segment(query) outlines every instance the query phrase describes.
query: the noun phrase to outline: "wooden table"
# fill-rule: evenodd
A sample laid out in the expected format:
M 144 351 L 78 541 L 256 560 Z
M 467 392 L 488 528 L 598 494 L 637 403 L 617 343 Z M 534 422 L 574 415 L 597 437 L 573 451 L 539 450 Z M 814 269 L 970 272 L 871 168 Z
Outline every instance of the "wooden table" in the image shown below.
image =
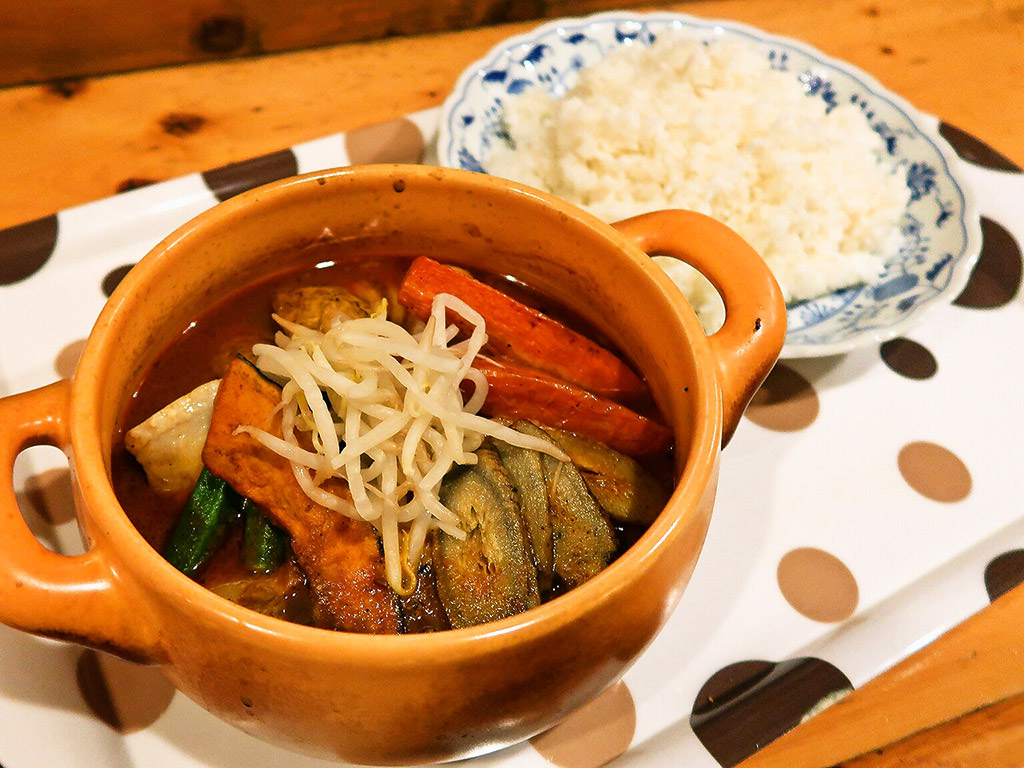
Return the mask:
M 183 66 L 77 81 L 18 87 L 0 91 L 0 135 L 4 140 L 0 164 L 0 227 L 16 224 L 144 184 L 224 165 L 322 136 L 381 121 L 441 103 L 459 72 L 500 40 L 533 25 L 517 24 L 440 35 L 391 39 L 234 61 Z M 829 54 L 855 63 L 915 105 L 982 139 L 1018 164 L 1024 165 L 1024 8 L 1015 0 L 963 3 L 956 0 L 837 0 L 825 4 L 784 0 L 725 0 L 680 4 L 672 8 L 699 16 L 732 19 L 801 39 Z M 916 734 L 897 716 L 878 735 L 880 749 L 843 764 L 860 768 L 901 765 L 1024 766 L 1024 675 L 1007 673 L 970 707 L 935 715 L 946 724 Z M 954 642 L 939 640 L 932 650 L 935 658 L 948 664 L 931 683 L 941 682 L 948 670 L 956 668 L 966 681 L 986 662 L 1011 671 L 1017 667 L 1008 631 L 1024 609 L 1024 592 L 1003 597 L 994 635 L 989 623 L 976 619 L 961 628 Z M 813 765 L 814 728 L 799 729 L 783 739 L 787 751 L 766 750 L 751 766 Z M 929 668 L 916 661 L 900 669 L 900 681 L 928 681 Z M 841 742 L 843 726 L 835 716 L 817 730 Z M 856 712 L 862 699 L 858 690 L 841 711 Z M 998 655 L 985 652 L 994 637 L 1004 644 Z M 901 701 L 904 710 L 917 708 L 920 701 Z
M 388 119 L 441 103 L 459 72 L 503 38 L 533 25 L 516 24 L 413 38 L 397 38 L 252 59 L 175 67 L 122 75 L 0 90 L 0 131 L 4 148 L 0 169 L 0 228 L 113 194 L 118 190 L 224 165 L 324 135 Z M 834 0 L 825 4 L 786 0 L 723 0 L 680 4 L 674 9 L 701 16 L 728 18 L 801 39 L 829 54 L 856 64 L 919 107 L 986 141 L 1018 164 L 1024 164 L 1024 110 L 1020 107 L 1024 68 L 1024 13 L 1014 0 L 963 3 L 952 0 Z

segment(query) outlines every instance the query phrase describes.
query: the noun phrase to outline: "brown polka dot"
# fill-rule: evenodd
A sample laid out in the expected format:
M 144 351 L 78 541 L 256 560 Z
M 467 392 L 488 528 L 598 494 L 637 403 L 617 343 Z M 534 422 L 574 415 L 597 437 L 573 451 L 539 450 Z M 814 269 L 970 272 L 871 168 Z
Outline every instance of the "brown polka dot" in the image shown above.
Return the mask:
M 164 132 L 174 136 L 183 137 L 198 132 L 203 126 L 207 122 L 205 118 L 199 115 L 188 113 L 173 112 L 164 116 L 160 121 L 161 128 Z
M 530 743 L 545 759 L 559 768 L 594 768 L 604 765 L 624 753 L 632 741 L 636 724 L 636 711 L 632 697 L 626 685 L 621 681 L 596 699 L 571 714 L 559 724 L 546 732 L 531 739 Z
M 134 265 L 123 265 L 112 270 L 105 275 L 102 281 L 101 286 L 104 295 L 109 298 L 123 279 Z
M 79 658 L 76 668 L 76 677 L 80 693 L 91 711 L 102 721 L 119 732 L 122 728 L 120 718 L 115 708 L 101 668 L 98 653 L 90 649 L 85 649 Z
M 109 692 L 120 719 L 123 732 L 130 733 L 150 726 L 166 711 L 177 691 L 157 667 L 140 665 L 106 654 L 101 654 L 101 663 Z
M 702 687 L 693 705 L 690 722 L 695 734 L 707 750 L 723 768 L 736 766 L 759 749 L 799 724 L 806 716 L 827 702 L 853 689 L 848 677 L 832 664 L 817 658 L 797 658 L 778 663 L 756 660 L 736 662 L 718 671 Z
M 419 128 L 410 120 L 403 118 L 350 131 L 345 134 L 345 147 L 351 165 L 378 163 L 420 163 L 424 149 L 424 141 Z
M 240 193 L 272 181 L 294 175 L 298 172 L 297 160 L 290 148 L 204 172 L 202 178 L 218 200 L 223 201 Z
M 1012 172 L 1019 172 L 1023 171 L 1017 164 L 974 136 L 948 123 L 942 122 L 939 128 L 939 132 L 950 144 L 960 157 L 968 161 L 989 169 Z
M 42 472 L 31 476 L 26 479 L 24 487 L 25 498 L 40 517 L 53 527 L 76 519 L 76 514 L 70 472 L 68 468 L 59 468 Z
M 773 369 L 753 398 L 745 413 L 750 420 L 765 428 L 777 431 L 794 431 L 806 428 L 816 420 L 819 410 L 819 403 L 817 395 L 811 383 L 795 370 L 780 362 Z
M 156 667 L 138 665 L 88 649 L 83 651 L 77 666 L 77 679 L 83 698 L 97 717 L 114 729 L 125 734 L 141 730 L 153 724 L 167 708 L 176 691 Z
M 58 376 L 62 378 L 69 378 L 73 375 L 79 359 L 86 343 L 86 339 L 80 339 L 65 346 L 58 354 L 54 362 L 54 369 Z
M 888 367 L 897 373 L 907 378 L 919 380 L 927 379 L 935 375 L 937 371 L 937 363 L 931 352 L 924 346 L 907 338 L 899 337 L 883 343 L 880 348 L 880 355 Z
M 981 253 L 967 285 L 954 302 L 958 306 L 980 309 L 1001 307 L 1010 302 L 1020 289 L 1022 281 L 1022 247 L 1010 232 L 996 222 L 983 217 L 981 221 L 983 238 Z
M 931 442 L 921 441 L 908 444 L 901 449 L 898 456 L 898 468 L 904 479 L 915 491 L 932 500 L 942 502 L 957 502 L 967 497 L 972 487 L 972 479 L 969 471 L 962 461 L 948 449 Z
M 56 245 L 59 229 L 58 219 L 55 214 L 11 227 L 0 229 L 0 285 L 10 285 L 25 279 L 42 269 L 51 256 Z
M 853 575 L 842 561 L 829 553 L 817 548 L 804 547 L 789 551 L 780 561 L 777 570 L 777 582 L 783 595 L 793 608 L 806 617 L 819 622 L 837 622 L 848 618 L 856 609 L 859 596 L 858 585 Z
M 1024 550 L 1013 550 L 1002 554 L 990 561 L 986 567 L 984 575 L 984 580 L 989 599 L 993 601 L 1012 589 L 1024 582 Z

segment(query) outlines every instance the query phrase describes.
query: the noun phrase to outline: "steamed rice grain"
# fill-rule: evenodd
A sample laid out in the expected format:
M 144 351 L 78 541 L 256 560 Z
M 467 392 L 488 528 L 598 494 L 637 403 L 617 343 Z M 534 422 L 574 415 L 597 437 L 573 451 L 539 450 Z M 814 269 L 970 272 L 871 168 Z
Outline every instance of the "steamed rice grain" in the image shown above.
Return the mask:
M 854 104 L 842 104 L 827 111 L 823 100 L 806 96 L 797 74 L 768 68 L 762 55 L 747 45 L 723 41 L 709 44 L 667 36 L 646 47 L 636 45 L 620 48 L 580 72 L 577 84 L 561 98 L 535 88 L 508 100 L 505 117 L 514 146 L 496 149 L 486 163 L 488 172 L 550 191 L 610 222 L 657 209 L 685 208 L 711 215 L 741 234 L 769 264 L 789 302 L 810 298 L 878 276 L 885 256 L 900 239 L 898 224 L 909 197 L 905 181 L 885 152 L 884 143 Z M 671 258 L 656 259 L 683 289 L 709 331 L 721 324 L 724 309 L 713 287 L 691 269 Z

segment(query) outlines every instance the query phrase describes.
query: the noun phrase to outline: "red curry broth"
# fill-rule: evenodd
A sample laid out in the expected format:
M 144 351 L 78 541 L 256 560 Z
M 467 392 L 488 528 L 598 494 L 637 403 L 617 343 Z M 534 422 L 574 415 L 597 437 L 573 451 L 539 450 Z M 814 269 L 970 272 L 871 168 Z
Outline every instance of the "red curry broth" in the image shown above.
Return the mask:
M 386 296 L 392 309 L 398 305 L 395 296 L 411 258 L 400 257 L 333 263 L 328 252 L 316 260 L 317 268 L 301 268 L 275 275 L 245 287 L 200 315 L 161 353 L 143 379 L 125 411 L 121 435 L 194 388 L 223 375 L 228 363 L 238 355 L 250 356 L 253 344 L 272 342 L 278 328 L 271 316 L 274 295 L 283 290 L 308 285 L 331 285 L 343 287 L 360 296 L 369 285 Z M 119 438 L 112 459 L 112 480 L 118 497 L 131 521 L 154 548 L 162 551 L 178 519 L 185 498 L 162 495 L 150 488 L 142 469 Z M 591 326 L 515 279 L 478 273 L 475 277 L 564 323 L 606 347 L 612 348 Z M 239 557 L 241 536 L 237 526 L 196 580 L 205 584 L 216 584 L 251 575 Z M 303 623 L 312 623 L 308 595 L 300 585 L 291 584 L 290 608 L 283 617 Z M 669 482 L 671 457 L 667 454 L 644 460 L 651 471 Z M 632 526 L 616 525 L 621 552 L 643 531 Z M 650 399 L 629 404 L 632 409 L 650 416 L 658 413 Z M 559 592 L 557 583 L 550 597 Z

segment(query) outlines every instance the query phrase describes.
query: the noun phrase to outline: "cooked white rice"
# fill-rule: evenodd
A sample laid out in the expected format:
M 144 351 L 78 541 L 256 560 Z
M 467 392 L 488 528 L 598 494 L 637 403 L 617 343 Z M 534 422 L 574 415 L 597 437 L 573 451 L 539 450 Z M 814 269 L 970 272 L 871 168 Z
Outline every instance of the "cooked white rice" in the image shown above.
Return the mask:
M 506 118 L 515 147 L 497 149 L 486 162 L 488 172 L 550 191 L 610 222 L 660 208 L 687 208 L 714 216 L 742 235 L 769 263 L 788 302 L 814 297 L 845 286 L 870 280 L 881 272 L 885 255 L 899 238 L 898 223 L 908 198 L 907 185 L 885 153 L 883 142 L 854 104 L 843 104 L 827 112 L 823 100 L 806 96 L 796 73 L 771 70 L 762 54 L 743 44 L 723 41 L 708 44 L 667 36 L 648 46 L 625 46 L 581 71 L 576 87 L 559 99 L 536 87 L 508 100 Z M 659 256 L 658 261 L 686 293 L 709 331 L 722 324 L 722 304 L 711 284 L 675 260 Z

